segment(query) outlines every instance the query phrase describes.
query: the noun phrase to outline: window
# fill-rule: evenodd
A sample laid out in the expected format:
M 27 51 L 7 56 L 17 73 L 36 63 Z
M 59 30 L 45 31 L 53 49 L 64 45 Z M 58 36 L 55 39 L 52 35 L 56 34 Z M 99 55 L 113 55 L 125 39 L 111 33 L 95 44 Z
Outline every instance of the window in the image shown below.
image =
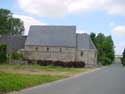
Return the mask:
M 36 49 L 35 47 L 36 51 L 38 50 L 37 46 Z
M 81 52 L 81 56 L 83 56 L 83 54 L 85 53 Z
M 47 48 L 47 51 L 49 51 L 49 48 Z
M 60 52 L 62 52 L 62 48 L 60 48 Z
M 95 51 L 95 53 L 95 58 L 97 55 Z

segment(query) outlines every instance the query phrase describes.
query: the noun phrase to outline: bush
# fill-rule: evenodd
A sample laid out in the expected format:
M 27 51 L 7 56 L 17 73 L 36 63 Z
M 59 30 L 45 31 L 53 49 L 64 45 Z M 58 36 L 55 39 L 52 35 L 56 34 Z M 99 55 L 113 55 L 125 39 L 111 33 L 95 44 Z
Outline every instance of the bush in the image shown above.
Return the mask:
M 33 64 L 33 61 L 31 60 L 25 60 L 29 63 L 27 64 Z
M 0 45 L 0 63 L 3 63 L 7 61 L 7 45 Z
M 125 59 L 123 58 L 122 57 L 122 63 L 124 67 L 125 65 Z
M 122 56 L 123 54 L 122 61 L 123 66 L 125 66 L 125 49 L 124 49 L 123 53 Z
M 45 66 L 52 65 L 52 61 L 44 61 L 38 60 L 37 63 L 38 64 L 42 66 Z
M 12 54 L 11 58 L 15 60 L 22 60 L 24 58 L 23 55 L 23 54 L 15 52 L 13 53 Z
M 71 68 L 73 67 L 76 68 L 80 68 L 85 67 L 85 62 L 81 61 L 82 62 L 69 62 L 55 61 L 44 61 L 38 60 L 37 63 L 38 64 L 42 66 L 49 66 L 47 65 L 59 66 Z
M 100 60 L 102 65 L 108 65 L 112 64 L 112 60 L 106 57 L 104 57 Z

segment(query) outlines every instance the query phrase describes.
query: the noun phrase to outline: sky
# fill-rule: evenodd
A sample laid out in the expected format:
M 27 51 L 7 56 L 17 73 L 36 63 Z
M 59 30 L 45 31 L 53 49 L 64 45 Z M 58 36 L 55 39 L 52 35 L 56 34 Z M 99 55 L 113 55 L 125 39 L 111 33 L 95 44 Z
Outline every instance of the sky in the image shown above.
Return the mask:
M 0 8 L 3 8 L 11 10 L 12 13 L 15 18 L 19 18 L 24 22 L 25 30 L 25 35 L 27 35 L 29 30 L 30 25 L 76 25 L 78 34 L 79 33 L 89 33 L 93 32 L 97 34 L 98 33 L 103 33 L 106 35 L 111 35 L 114 41 L 115 47 L 115 54 L 117 55 L 121 55 L 125 46 L 125 0 L 0 0 Z

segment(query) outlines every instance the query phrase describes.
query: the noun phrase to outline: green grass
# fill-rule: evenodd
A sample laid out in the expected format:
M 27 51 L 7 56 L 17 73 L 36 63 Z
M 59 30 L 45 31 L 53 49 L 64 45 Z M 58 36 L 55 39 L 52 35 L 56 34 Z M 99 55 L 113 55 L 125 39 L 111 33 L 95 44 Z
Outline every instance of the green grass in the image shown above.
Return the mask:
M 42 84 L 50 82 L 64 78 L 66 77 L 62 76 L 57 76 L 43 75 L 32 75 L 20 74 L 6 73 L 0 72 L 0 93 L 5 92 L 13 91 L 18 90 L 25 88 L 34 86 L 40 84 Z
M 43 84 L 47 83 L 61 79 L 68 77 L 70 77 L 79 73 L 90 70 L 90 68 L 66 68 L 54 66 L 47 66 L 31 65 L 20 65 L 16 64 L 18 65 L 6 64 L 0 64 L 0 94 L 1 94 L 2 91 L 2 93 L 3 94 L 3 92 L 7 92 L 20 90 L 26 88 L 34 86 L 41 84 Z M 33 75 L 34 71 L 42 72 L 45 74 L 34 74 Z M 27 70 L 28 72 L 27 74 L 23 73 L 26 72 L 23 70 Z M 19 71 L 24 71 L 21 73 L 19 73 Z M 30 73 L 32 74 L 29 74 Z

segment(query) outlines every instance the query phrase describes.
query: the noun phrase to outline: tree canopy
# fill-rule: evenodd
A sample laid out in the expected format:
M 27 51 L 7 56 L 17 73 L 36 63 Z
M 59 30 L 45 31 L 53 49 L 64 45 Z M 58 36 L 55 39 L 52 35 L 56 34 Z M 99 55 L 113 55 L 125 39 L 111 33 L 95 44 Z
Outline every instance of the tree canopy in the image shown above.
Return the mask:
M 113 62 L 114 58 L 114 53 L 115 55 L 114 50 L 114 43 L 111 36 L 105 36 L 104 34 L 100 33 L 96 35 L 95 33 L 91 33 L 90 36 L 98 51 L 98 62 L 104 65 L 111 64 Z
M 125 67 L 125 47 L 124 50 L 122 54 L 123 55 L 122 59 L 122 63 Z
M 1 7 L 0 12 L 0 32 L 1 36 L 3 34 L 13 34 L 11 35 L 18 34 L 22 34 L 24 31 L 24 27 L 23 23 L 20 19 L 16 18 L 13 17 L 13 15 L 10 10 L 6 9 L 2 9 Z

